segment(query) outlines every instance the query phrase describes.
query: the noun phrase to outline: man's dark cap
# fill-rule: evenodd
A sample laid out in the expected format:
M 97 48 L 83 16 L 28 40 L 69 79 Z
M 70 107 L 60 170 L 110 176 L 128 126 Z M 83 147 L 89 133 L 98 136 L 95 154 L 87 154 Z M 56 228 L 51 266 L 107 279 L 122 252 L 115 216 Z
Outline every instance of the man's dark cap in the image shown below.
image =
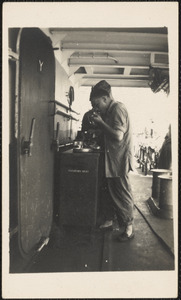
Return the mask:
M 91 100 L 95 98 L 98 98 L 104 96 L 109 96 L 109 92 L 107 90 L 103 89 L 92 89 L 90 97 L 90 101 Z
M 107 91 L 109 94 L 111 90 L 111 87 L 107 81 L 105 80 L 101 80 L 101 81 L 97 83 L 94 87 L 94 89 L 103 89 Z
M 90 100 L 96 95 L 97 98 L 96 92 L 98 91 L 99 94 L 101 93 L 100 91 L 102 91 L 102 94 L 104 90 L 105 91 L 105 95 L 109 96 L 111 91 L 111 87 L 107 81 L 103 80 L 102 80 L 99 82 L 94 86 L 92 88 L 90 96 Z M 101 95 L 103 96 L 103 94 Z

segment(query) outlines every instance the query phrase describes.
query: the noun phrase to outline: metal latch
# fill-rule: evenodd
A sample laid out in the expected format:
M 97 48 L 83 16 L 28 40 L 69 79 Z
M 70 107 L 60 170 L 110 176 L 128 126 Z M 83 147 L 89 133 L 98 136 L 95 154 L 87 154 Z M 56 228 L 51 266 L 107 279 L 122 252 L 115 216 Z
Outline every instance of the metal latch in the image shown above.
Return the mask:
M 35 118 L 33 118 L 31 124 L 29 139 L 28 141 L 25 141 L 23 137 L 22 144 L 22 154 L 25 154 L 29 156 L 32 156 L 31 151 L 31 149 L 33 145 L 33 137 L 35 125 Z

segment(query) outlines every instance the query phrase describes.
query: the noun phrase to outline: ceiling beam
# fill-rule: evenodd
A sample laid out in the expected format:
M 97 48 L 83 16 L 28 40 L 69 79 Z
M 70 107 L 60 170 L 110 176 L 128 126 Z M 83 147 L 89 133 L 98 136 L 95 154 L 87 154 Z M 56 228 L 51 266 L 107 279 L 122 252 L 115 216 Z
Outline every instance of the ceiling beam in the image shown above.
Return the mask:
M 124 75 L 129 75 L 131 71 L 131 67 L 126 67 L 124 70 Z
M 106 32 L 122 33 L 126 34 L 130 33 L 147 34 L 157 34 L 164 35 L 168 33 L 167 28 L 165 27 L 123 27 L 125 28 L 117 27 L 94 27 L 90 28 L 78 27 L 71 28 L 73 27 L 50 27 L 49 30 L 51 32 L 75 32 L 79 33 L 88 32 L 103 32 L 108 33 Z
M 168 56 L 168 52 L 158 51 L 155 52 L 154 50 L 133 50 L 119 49 L 121 50 L 115 49 L 99 49 L 91 48 L 87 49 L 83 48 L 68 48 L 66 49 L 62 48 L 61 51 L 66 51 L 70 50 L 78 52 L 92 52 L 103 53 L 108 54 L 108 52 L 118 53 L 133 54 L 151 54 L 153 51 L 155 54 L 166 55 Z
M 136 81 L 130 80 L 125 81 L 121 80 L 118 81 L 114 80 L 109 80 L 110 85 L 113 87 L 115 86 L 116 87 L 137 87 L 142 88 L 140 87 L 149 88 L 148 81 L 144 80 L 134 80 Z M 80 83 L 82 87 L 83 86 L 94 86 L 97 82 L 97 80 L 93 81 L 95 80 L 87 80 L 85 81 Z
M 167 48 L 165 51 L 165 46 L 163 51 L 163 45 L 158 45 L 159 49 L 155 48 L 153 44 L 147 44 L 143 45 L 137 44 L 122 44 L 94 43 L 86 42 L 82 43 L 68 42 L 63 42 L 61 46 L 61 51 L 71 50 L 78 51 L 83 51 L 88 52 L 92 51 L 97 52 L 102 52 L 107 53 L 105 52 L 125 53 L 130 53 L 145 54 L 149 54 L 153 52 L 157 54 L 168 54 Z M 159 48 L 162 47 L 161 49 Z
M 87 73 L 88 74 L 92 75 L 93 73 L 93 68 L 91 67 L 85 66 L 85 69 Z
M 134 81 L 139 82 L 140 81 L 141 82 L 145 81 L 145 80 L 141 79 L 139 79 Z M 126 80 L 132 82 L 134 80 L 130 79 L 128 79 Z M 111 78 L 108 80 L 115 80 L 117 79 Z M 122 80 L 121 78 L 120 82 Z M 147 79 L 146 82 L 147 81 L 148 81 Z M 83 79 L 84 79 L 84 78 L 83 77 Z M 95 79 L 95 78 L 94 77 L 94 79 Z
M 109 81 L 109 83 L 111 86 L 112 87 L 141 87 L 139 88 L 143 87 L 147 88 L 149 87 L 148 82 L 144 81 L 138 81 L 140 82 L 133 81 L 129 82 L 121 81 L 117 82 L 119 81 Z M 94 82 L 90 81 L 92 82 L 88 82 L 84 81 L 86 82 L 80 82 L 80 85 L 83 86 L 93 86 L 98 82 L 96 81 Z
M 111 37 L 112 42 L 120 40 L 125 39 L 129 40 L 133 38 L 140 39 L 151 40 L 149 39 L 156 40 L 163 40 L 163 41 L 167 40 L 167 33 L 156 33 L 152 32 L 152 33 L 145 30 L 145 32 L 135 32 L 134 30 L 130 30 L 130 32 L 123 31 L 118 29 L 117 31 L 113 29 L 109 33 L 109 29 L 105 29 L 101 31 L 97 28 L 88 29 L 80 30 L 72 30 L 72 28 L 68 29 L 70 30 L 65 30 L 61 28 L 54 29 L 50 28 L 50 33 L 54 35 L 67 34 L 67 36 L 72 37 L 73 35 L 73 40 L 77 42 L 80 41 L 80 42 L 85 41 L 85 37 L 86 38 L 86 42 L 90 42 L 91 37 L 95 42 L 97 36 L 98 40 L 103 42 L 107 37 Z M 70 38 L 69 40 L 66 41 L 70 41 Z
M 110 68 L 127 68 L 125 67 L 134 68 L 143 69 L 147 69 L 151 68 L 149 66 L 133 65 L 127 65 L 111 64 L 104 64 L 88 63 L 82 63 L 84 64 L 78 63 L 72 63 L 70 62 L 68 63 L 69 67 L 76 67 L 74 66 L 82 67 L 86 66 L 87 67 L 93 67 Z
M 111 78 L 99 77 L 101 78 L 97 77 L 93 78 L 86 77 L 86 79 L 83 75 L 82 79 L 88 80 L 92 81 L 90 80 L 104 80 L 102 79 L 109 81 L 111 81 L 116 82 L 114 81 L 121 82 L 119 81 L 126 82 L 148 82 L 149 80 L 149 78 L 131 78 L 133 79 L 127 78 Z
M 149 75 L 132 75 L 116 74 L 109 74 L 105 73 L 107 74 L 96 74 L 88 75 L 82 74 L 83 76 L 83 78 L 92 79 L 101 79 L 99 78 L 107 79 L 105 78 L 110 79 L 136 79 L 143 78 L 141 79 L 146 78 L 144 79 L 149 78 Z

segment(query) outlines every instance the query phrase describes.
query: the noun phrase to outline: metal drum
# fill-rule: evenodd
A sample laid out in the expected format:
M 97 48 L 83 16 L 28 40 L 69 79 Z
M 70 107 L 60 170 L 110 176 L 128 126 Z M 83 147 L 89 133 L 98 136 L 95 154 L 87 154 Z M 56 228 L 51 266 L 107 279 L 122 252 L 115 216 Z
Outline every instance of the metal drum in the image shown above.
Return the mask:
M 160 186 L 160 180 L 159 176 L 162 175 L 166 175 L 171 173 L 171 170 L 167 169 L 153 169 L 151 170 L 153 173 L 152 190 L 152 198 L 158 201 L 159 202 Z
M 159 206 L 161 211 L 161 215 L 162 217 L 172 219 L 173 217 L 173 212 L 172 195 L 172 176 L 166 175 L 161 175 L 160 177 L 159 175 L 160 183 L 160 195 Z

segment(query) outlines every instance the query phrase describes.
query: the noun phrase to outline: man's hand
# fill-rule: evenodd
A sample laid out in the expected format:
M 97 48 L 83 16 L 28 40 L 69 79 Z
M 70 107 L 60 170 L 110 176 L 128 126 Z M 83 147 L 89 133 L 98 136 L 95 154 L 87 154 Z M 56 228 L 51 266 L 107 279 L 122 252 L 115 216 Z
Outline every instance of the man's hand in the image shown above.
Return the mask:
M 103 123 L 102 117 L 100 116 L 101 115 L 95 112 L 93 112 L 92 117 L 92 119 L 95 124 L 99 124 Z

